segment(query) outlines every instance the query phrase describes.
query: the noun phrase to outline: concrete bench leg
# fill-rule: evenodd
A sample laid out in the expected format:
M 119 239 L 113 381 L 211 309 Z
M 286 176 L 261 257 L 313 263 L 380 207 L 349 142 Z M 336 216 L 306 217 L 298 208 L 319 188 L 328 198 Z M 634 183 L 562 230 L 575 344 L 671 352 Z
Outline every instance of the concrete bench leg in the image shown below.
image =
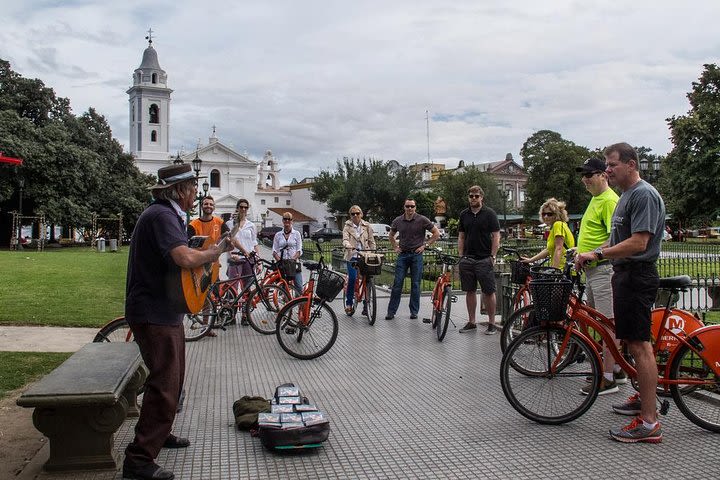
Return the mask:
M 126 399 L 128 406 L 127 417 L 138 417 L 140 413 L 137 401 L 138 391 L 144 384 L 147 378 L 149 371 L 142 362 L 129 381 L 122 395 Z
M 35 427 L 49 439 L 50 453 L 49 459 L 44 466 L 45 471 L 89 470 L 104 469 L 118 469 L 118 460 L 113 453 L 114 434 L 126 418 L 128 407 L 125 397 L 120 397 L 119 401 L 111 406 L 93 406 L 65 408 L 59 407 L 37 407 L 32 415 Z

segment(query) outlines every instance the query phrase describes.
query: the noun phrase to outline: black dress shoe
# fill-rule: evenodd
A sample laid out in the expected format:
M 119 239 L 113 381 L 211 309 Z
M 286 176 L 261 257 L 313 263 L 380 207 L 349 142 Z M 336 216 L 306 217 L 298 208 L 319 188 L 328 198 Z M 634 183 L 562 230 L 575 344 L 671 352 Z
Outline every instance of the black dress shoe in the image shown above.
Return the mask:
M 145 465 L 132 467 L 127 465 L 123 465 L 123 479 L 146 480 L 173 480 L 175 477 L 171 471 L 166 470 L 154 463 L 150 463 Z
M 417 319 L 418 317 L 418 315 L 416 314 L 411 314 L 410 317 L 410 319 Z
M 186 438 L 180 437 L 170 434 L 165 441 L 162 448 L 185 448 L 190 445 L 190 441 Z
M 389 314 L 385 316 L 385 320 L 390 320 L 394 319 L 394 315 Z

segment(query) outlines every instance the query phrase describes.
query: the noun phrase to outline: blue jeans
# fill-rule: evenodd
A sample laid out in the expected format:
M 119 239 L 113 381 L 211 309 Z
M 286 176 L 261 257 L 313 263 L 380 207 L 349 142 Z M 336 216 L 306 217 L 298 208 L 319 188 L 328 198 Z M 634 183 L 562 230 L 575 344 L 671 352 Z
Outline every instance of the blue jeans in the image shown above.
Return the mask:
M 297 272 L 294 277 L 293 281 L 294 285 L 294 287 L 298 295 L 302 295 L 303 285 L 303 281 L 302 274 L 301 272 Z
M 346 265 L 348 277 L 347 283 L 346 298 L 346 306 L 352 306 L 355 292 L 355 285 L 358 273 L 357 269 L 352 265 L 353 261 L 346 261 Z
M 409 267 L 411 279 L 411 289 L 409 306 L 411 314 L 416 315 L 418 314 L 420 302 L 420 284 L 422 276 L 423 266 L 423 259 L 421 254 L 409 253 L 400 253 L 397 258 L 395 265 L 395 276 L 388 308 L 388 315 L 395 315 L 398 309 L 404 281 Z

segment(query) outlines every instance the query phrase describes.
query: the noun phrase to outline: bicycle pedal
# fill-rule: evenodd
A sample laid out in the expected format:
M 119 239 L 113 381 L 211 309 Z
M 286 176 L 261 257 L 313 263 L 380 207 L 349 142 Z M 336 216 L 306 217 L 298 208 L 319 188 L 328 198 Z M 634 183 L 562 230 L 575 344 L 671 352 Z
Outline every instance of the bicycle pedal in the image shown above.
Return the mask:
M 586 358 L 585 354 L 583 353 L 578 353 L 575 358 L 574 361 L 579 364 L 584 362 Z
M 457 303 L 458 299 L 459 298 L 455 295 L 451 295 L 450 301 L 452 302 L 450 303 Z
M 667 400 L 662 400 L 660 403 L 659 413 L 664 416 L 667 415 L 668 412 L 670 408 L 670 402 Z
M 430 318 L 424 318 L 423 317 L 422 322 L 428 324 L 432 323 L 432 319 Z

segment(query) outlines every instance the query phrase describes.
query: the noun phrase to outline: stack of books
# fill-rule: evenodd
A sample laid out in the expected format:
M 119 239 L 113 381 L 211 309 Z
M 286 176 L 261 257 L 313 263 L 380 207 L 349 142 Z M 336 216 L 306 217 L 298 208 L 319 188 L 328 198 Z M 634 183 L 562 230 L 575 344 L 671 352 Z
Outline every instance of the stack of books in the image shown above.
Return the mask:
M 319 411 L 315 405 L 307 402 L 301 395 L 298 387 L 278 387 L 277 394 L 271 401 L 271 413 L 260 413 L 258 416 L 258 423 L 260 427 L 268 428 L 289 429 L 294 429 L 330 422 L 324 413 Z

